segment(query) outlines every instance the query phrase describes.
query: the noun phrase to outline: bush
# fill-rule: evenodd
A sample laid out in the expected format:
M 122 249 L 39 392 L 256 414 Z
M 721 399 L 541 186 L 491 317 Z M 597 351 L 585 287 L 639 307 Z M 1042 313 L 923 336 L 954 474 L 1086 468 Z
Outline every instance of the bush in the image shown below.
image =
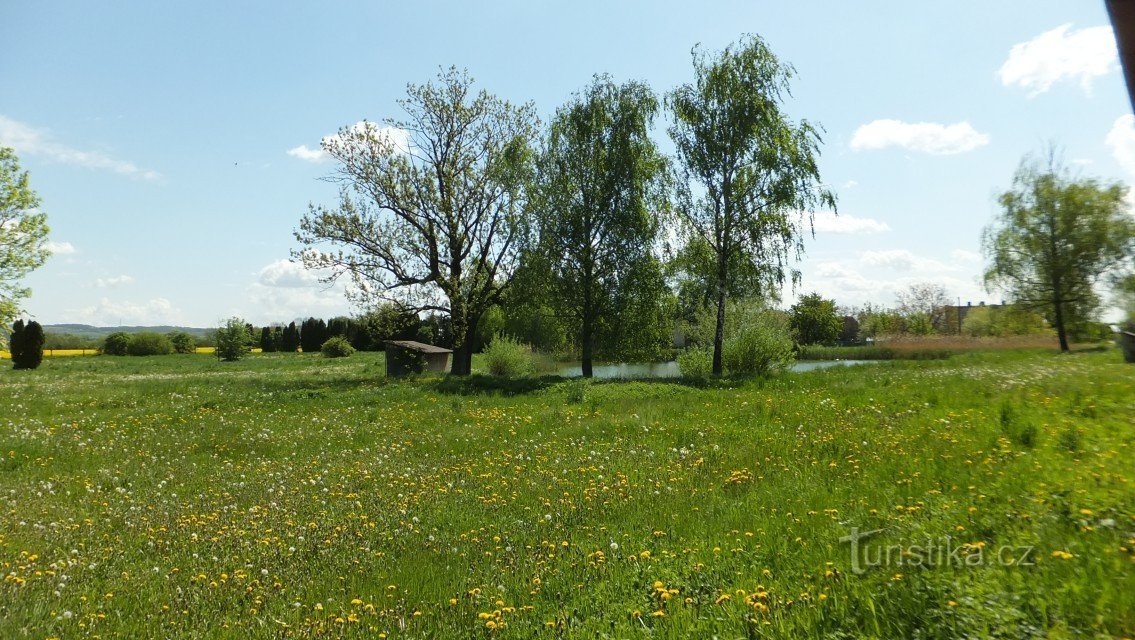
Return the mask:
M 702 348 L 691 348 L 684 351 L 678 355 L 677 360 L 680 373 L 684 377 L 698 379 L 707 377 L 711 374 L 712 368 L 712 353 L 706 349 Z
M 123 356 L 127 355 L 131 339 L 130 335 L 124 332 L 115 332 L 108 335 L 104 340 L 102 347 L 102 353 L 108 355 Z
M 320 351 L 324 357 L 332 358 L 347 357 L 353 354 L 355 350 L 344 336 L 335 336 L 326 340 L 322 345 Z
M 175 352 L 179 354 L 191 354 L 196 352 L 196 341 L 190 334 L 180 331 L 174 331 L 167 334 L 167 337 L 171 343 Z
M 782 312 L 769 308 L 757 300 L 736 305 L 731 311 L 733 317 L 729 318 L 722 355 L 723 368 L 729 374 L 767 375 L 787 368 L 793 362 L 793 341 L 788 317 Z
M 42 362 L 45 337 L 41 325 L 35 321 L 30 321 L 26 325 L 20 319 L 13 325 L 13 329 L 10 339 L 10 351 L 14 369 L 36 369 Z
M 579 378 L 568 381 L 565 387 L 565 399 L 568 404 L 582 404 L 586 399 L 588 389 L 590 382 L 587 378 Z
M 129 336 L 129 341 L 127 347 L 127 354 L 133 356 L 167 355 L 174 353 L 174 344 L 164 335 L 153 332 L 141 332 Z
M 517 341 L 507 336 L 496 334 L 484 353 L 489 371 L 491 375 L 512 377 L 526 375 L 532 371 L 533 365 L 528 348 Z
M 251 340 L 246 324 L 240 317 L 234 317 L 227 320 L 223 326 L 215 330 L 214 334 L 216 345 L 215 355 L 223 361 L 235 361 L 241 359 L 248 353 Z

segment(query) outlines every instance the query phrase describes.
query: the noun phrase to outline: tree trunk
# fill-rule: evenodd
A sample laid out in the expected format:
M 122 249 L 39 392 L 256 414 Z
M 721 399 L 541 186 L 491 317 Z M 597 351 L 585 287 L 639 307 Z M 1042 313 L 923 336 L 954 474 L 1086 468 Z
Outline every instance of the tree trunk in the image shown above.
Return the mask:
M 593 322 L 591 310 L 584 310 L 581 335 L 582 347 L 582 361 L 581 366 L 583 378 L 591 378 L 593 374 Z
M 1070 351 L 1063 314 L 1063 302 L 1058 298 L 1054 302 L 1054 324 L 1057 331 L 1061 352 L 1066 352 Z
M 468 336 L 462 344 L 456 345 L 453 354 L 453 360 L 450 371 L 451 375 L 469 375 L 471 371 L 472 347 L 472 341 Z
M 714 342 L 712 366 L 712 375 L 719 376 L 723 374 L 723 363 L 722 359 L 724 331 L 726 293 L 725 287 L 723 282 L 719 282 L 718 289 L 716 324 Z

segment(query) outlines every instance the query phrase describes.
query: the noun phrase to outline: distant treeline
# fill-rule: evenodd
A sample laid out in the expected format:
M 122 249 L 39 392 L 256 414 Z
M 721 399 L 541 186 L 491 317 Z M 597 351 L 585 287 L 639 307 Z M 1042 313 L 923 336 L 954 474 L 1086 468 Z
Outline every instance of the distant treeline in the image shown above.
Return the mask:
M 392 305 L 386 305 L 357 317 L 338 316 L 327 320 L 311 317 L 299 323 L 276 324 L 259 328 L 249 326 L 249 332 L 253 339 L 253 344 L 266 353 L 302 351 L 306 353 L 318 352 L 325 341 L 333 337 L 343 337 L 358 351 L 381 351 L 386 340 L 414 340 L 434 344 L 449 344 L 452 340 L 448 319 L 438 315 L 432 315 L 422 318 L 410 311 L 402 310 Z

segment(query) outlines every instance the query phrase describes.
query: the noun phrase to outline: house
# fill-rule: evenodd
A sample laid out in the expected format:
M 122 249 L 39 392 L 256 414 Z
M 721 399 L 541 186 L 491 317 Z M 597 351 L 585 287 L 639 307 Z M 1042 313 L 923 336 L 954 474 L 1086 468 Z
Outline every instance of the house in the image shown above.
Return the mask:
M 449 364 L 449 356 L 452 350 L 420 342 L 404 340 L 391 340 L 384 342 L 387 376 L 398 376 L 426 371 L 439 372 L 447 372 Z

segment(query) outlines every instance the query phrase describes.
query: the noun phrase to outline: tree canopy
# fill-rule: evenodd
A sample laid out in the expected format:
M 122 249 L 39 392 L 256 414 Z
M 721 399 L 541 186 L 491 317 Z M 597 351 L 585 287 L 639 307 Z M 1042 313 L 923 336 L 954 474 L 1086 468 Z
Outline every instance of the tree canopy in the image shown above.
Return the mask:
M 989 290 L 1002 289 L 1017 305 L 1042 312 L 1057 333 L 1062 351 L 1069 350 L 1068 328 L 1076 323 L 1091 319 L 1101 305 L 1101 288 L 1129 272 L 1135 251 L 1135 222 L 1126 211 L 1125 197 L 1128 189 L 1120 183 L 1103 183 L 1095 179 L 1074 177 L 1059 161 L 1051 149 L 1044 158 L 1025 157 L 1014 177 L 1012 188 L 999 197 L 1001 212 L 984 231 L 982 245 L 988 262 L 984 282 Z
M 387 119 L 385 128 L 366 121 L 323 140 L 323 150 L 340 163 L 331 179 L 342 185 L 338 207 L 311 206 L 296 235 L 308 249 L 297 253 L 307 267 L 329 271 L 328 281 L 349 273 L 357 296 L 366 301 L 391 300 L 415 311 L 439 311 L 450 317 L 454 351 L 453 374 L 469 374 L 475 328 L 482 313 L 498 301 L 515 272 L 517 252 L 525 230 L 526 198 L 533 153 L 529 145 L 537 132 L 537 117 L 530 103 L 517 107 L 484 91 L 473 94 L 473 81 L 467 73 L 451 68 L 440 73 L 435 82 L 408 86 L 406 98 L 398 102 L 408 116 L 403 120 Z M 336 248 L 324 252 L 314 247 L 330 243 Z
M 537 215 L 540 247 L 551 276 L 552 298 L 580 342 L 583 375 L 590 378 L 597 345 L 610 355 L 638 342 L 644 332 L 653 336 L 653 342 L 667 342 L 666 319 L 657 317 L 665 287 L 660 264 L 653 254 L 660 223 L 659 215 L 667 206 L 664 180 L 667 163 L 650 136 L 650 127 L 659 109 L 659 101 L 649 87 L 636 81 L 617 85 L 608 76 L 595 76 L 593 83 L 557 111 L 539 161 L 539 206 Z M 647 352 L 652 338 L 643 340 Z M 634 325 L 641 331 L 628 331 Z
M 7 328 L 19 313 L 21 301 L 32 293 L 29 289 L 20 285 L 21 281 L 28 273 L 44 264 L 50 255 L 45 245 L 49 232 L 46 213 L 38 210 L 40 199 L 30 186 L 28 173 L 21 170 L 17 157 L 13 149 L 0 146 L 0 327 Z
M 727 293 L 737 270 L 756 275 L 762 289 L 749 294 L 763 294 L 790 278 L 795 283 L 799 277 L 788 261 L 802 254 L 805 234 L 811 231 L 812 212 L 821 207 L 835 208 L 835 196 L 821 183 L 817 161 L 821 141 L 819 129 L 807 121 L 792 122 L 780 107 L 788 91 L 794 68 L 779 61 L 763 40 L 754 34 L 712 56 L 697 48 L 692 52 L 695 82 L 679 86 L 666 99 L 675 121 L 670 130 L 681 166 L 679 211 L 688 233 L 707 245 L 712 254 L 712 277 L 717 313 L 712 370 L 718 376 L 722 371 L 722 351 Z

